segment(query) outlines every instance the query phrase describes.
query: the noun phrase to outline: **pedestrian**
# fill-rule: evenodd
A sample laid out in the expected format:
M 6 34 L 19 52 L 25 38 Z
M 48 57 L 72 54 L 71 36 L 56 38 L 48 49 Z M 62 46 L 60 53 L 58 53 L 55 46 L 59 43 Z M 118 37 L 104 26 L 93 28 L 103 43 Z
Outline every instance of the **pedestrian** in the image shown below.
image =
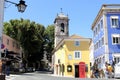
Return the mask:
M 94 73 L 95 77 L 95 78 L 99 78 L 99 69 L 97 67 Z
M 10 74 L 10 66 L 11 62 L 9 61 L 7 61 L 6 64 L 6 75 L 9 76 Z
M 108 79 L 108 64 L 109 63 L 105 62 L 105 69 L 104 70 L 105 78 Z
M 99 72 L 100 78 L 104 78 L 105 76 L 103 69 L 102 68 Z
M 2 66 L 2 74 L 5 74 L 5 65 L 6 67 L 5 62 L 3 59 Z
M 6 66 L 6 75 L 9 76 L 10 74 L 10 67 L 8 66 Z
M 113 69 L 111 65 L 109 63 L 108 65 L 108 72 L 109 78 L 112 78 L 112 71 Z
M 92 73 L 91 77 L 92 77 L 95 78 L 93 77 L 98 78 L 98 74 L 99 76 L 98 71 L 98 65 L 95 61 L 92 67 Z

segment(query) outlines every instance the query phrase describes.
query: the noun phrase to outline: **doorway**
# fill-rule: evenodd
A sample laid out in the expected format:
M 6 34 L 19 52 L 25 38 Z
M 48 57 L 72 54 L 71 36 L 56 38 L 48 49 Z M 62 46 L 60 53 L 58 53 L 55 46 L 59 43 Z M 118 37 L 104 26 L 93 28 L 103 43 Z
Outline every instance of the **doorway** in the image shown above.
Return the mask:
M 79 76 L 79 65 L 75 65 L 75 78 L 78 78 Z

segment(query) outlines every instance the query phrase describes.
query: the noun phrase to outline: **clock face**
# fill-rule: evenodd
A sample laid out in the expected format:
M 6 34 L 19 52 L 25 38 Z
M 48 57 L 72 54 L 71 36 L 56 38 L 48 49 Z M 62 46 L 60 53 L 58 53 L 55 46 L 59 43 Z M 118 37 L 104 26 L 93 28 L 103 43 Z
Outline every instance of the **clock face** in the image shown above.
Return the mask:
M 68 57 L 69 60 L 72 60 L 72 55 L 69 54 Z

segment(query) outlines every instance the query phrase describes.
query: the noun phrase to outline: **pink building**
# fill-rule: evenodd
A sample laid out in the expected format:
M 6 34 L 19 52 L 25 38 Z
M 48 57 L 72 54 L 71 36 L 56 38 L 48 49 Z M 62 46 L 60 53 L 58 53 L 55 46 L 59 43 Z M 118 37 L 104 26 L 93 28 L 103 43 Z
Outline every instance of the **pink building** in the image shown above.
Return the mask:
M 18 42 L 15 40 L 4 34 L 3 33 L 2 42 L 4 46 L 4 48 L 2 50 L 8 49 L 8 51 L 11 51 L 19 55 L 21 51 L 20 48 L 19 42 Z
M 21 67 L 22 57 L 22 51 L 20 47 L 19 42 L 4 34 L 3 33 L 2 40 L 3 46 L 1 50 L 2 52 L 2 59 L 5 59 L 6 61 L 10 61 L 11 64 L 10 65 L 14 66 L 11 68 L 15 69 L 19 69 Z M 8 53 L 5 55 L 5 54 L 7 51 Z M 7 55 L 7 56 L 6 57 L 6 55 Z

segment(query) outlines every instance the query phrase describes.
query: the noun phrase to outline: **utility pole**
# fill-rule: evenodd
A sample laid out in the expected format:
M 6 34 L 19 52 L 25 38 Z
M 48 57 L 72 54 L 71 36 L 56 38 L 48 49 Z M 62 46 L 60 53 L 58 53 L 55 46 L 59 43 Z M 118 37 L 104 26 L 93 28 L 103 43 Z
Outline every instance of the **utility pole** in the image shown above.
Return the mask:
M 2 46 L 2 40 L 3 28 L 4 14 L 4 3 L 7 2 L 15 5 L 16 7 L 17 5 L 18 11 L 19 12 L 23 13 L 25 10 L 27 6 L 25 3 L 25 1 L 21 0 L 20 0 L 18 4 L 7 0 L 0 0 L 0 80 L 5 80 L 5 74 L 2 74 L 2 70 L 3 72 L 2 67 L 2 62 L 3 64 L 2 59 L 2 54 L 1 56 L 2 52 L 1 48 Z
M 4 14 L 4 0 L 0 0 L 0 61 L 2 57 L 1 56 L 1 51 L 2 39 L 3 27 Z
M 1 63 L 0 68 L 1 70 L 0 71 L 1 75 L 0 73 L 0 80 L 5 80 L 5 75 L 2 74 L 2 56 L 1 55 L 2 51 L 1 53 L 2 40 L 3 27 L 3 23 L 4 15 L 4 0 L 0 0 L 0 65 Z

